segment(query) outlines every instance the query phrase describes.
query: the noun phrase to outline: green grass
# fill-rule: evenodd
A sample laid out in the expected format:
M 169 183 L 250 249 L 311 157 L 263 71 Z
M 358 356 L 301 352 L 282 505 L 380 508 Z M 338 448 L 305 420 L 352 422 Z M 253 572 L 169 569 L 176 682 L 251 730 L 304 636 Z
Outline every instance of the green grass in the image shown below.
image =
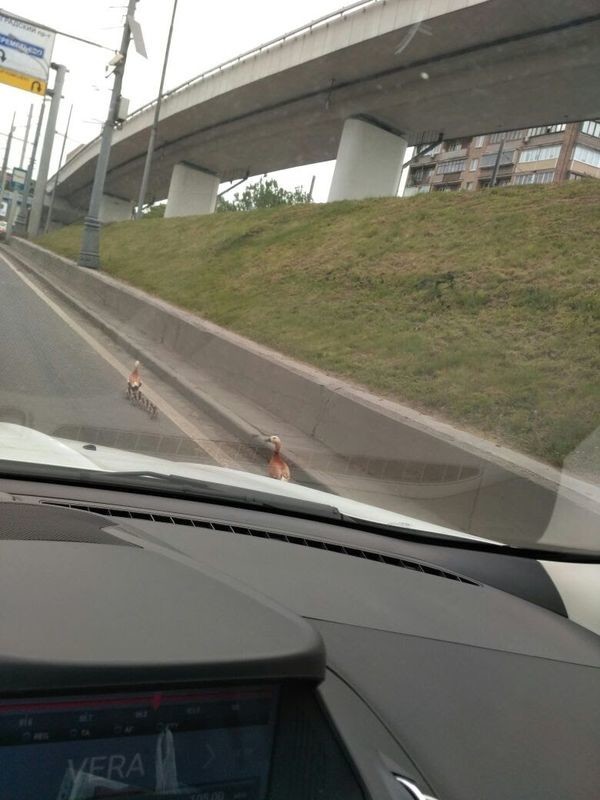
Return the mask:
M 600 424 L 600 181 L 589 180 L 552 187 L 515 187 L 475 193 L 437 193 L 404 200 L 384 199 L 175 219 L 153 219 L 109 225 L 102 232 L 102 261 L 106 272 L 230 329 L 380 393 L 558 465 Z M 39 243 L 70 258 L 78 256 L 81 228 L 73 225 L 42 238 Z M 569 465 L 587 473 L 600 474 L 599 454 L 589 455 Z

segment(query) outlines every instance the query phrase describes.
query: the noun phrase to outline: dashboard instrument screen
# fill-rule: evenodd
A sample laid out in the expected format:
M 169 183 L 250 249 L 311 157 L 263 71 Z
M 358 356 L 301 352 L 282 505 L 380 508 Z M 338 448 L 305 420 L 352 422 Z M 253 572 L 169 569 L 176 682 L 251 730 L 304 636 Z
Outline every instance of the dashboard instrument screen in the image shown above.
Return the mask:
M 176 798 L 184 800 L 262 800 L 267 794 L 279 689 L 273 686 L 255 687 L 107 694 L 0 700 L 0 800 L 86 800 L 90 798 Z

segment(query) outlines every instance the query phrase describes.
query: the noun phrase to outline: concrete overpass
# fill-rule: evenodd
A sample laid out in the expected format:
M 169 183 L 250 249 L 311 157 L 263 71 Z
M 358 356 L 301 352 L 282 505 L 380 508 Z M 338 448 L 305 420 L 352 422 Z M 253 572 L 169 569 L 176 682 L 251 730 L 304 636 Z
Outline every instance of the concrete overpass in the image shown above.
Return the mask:
M 406 146 L 465 136 L 600 116 L 600 94 L 596 77 L 600 72 L 600 0 L 362 0 L 197 77 L 169 92 L 163 100 L 159 133 L 149 192 L 154 201 L 168 198 L 167 216 L 206 213 L 214 210 L 219 182 L 337 158 L 330 199 L 355 198 L 396 194 Z M 153 103 L 134 111 L 114 136 L 106 188 L 105 221 L 128 216 L 138 193 L 153 112 Z M 98 138 L 72 155 L 56 179 L 59 214 L 86 212 L 99 146 Z

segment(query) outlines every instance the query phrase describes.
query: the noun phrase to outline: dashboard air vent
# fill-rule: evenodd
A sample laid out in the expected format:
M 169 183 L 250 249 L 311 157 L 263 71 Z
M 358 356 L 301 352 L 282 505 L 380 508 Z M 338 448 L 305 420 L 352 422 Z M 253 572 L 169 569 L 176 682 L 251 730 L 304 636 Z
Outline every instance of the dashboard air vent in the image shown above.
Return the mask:
M 284 542 L 290 544 L 333 552 L 435 576 L 472 586 L 481 586 L 478 582 L 453 572 L 420 561 L 398 557 L 370 550 L 343 545 L 297 535 L 259 529 L 187 516 L 151 512 L 130 508 L 80 504 L 55 501 L 42 501 L 46 504 L 64 507 L 79 511 L 84 511 L 113 518 L 146 521 L 198 528 L 208 530 Z

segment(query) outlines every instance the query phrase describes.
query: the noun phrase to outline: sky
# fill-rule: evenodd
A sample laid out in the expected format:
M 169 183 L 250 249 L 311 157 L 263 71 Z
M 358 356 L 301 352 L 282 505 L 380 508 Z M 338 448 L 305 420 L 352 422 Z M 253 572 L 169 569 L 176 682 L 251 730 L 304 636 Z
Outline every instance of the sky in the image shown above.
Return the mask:
M 64 133 L 70 105 L 73 109 L 66 152 L 96 137 L 107 114 L 112 82 L 105 69 L 114 52 L 119 48 L 123 21 L 127 5 L 125 0 L 32 0 L 4 0 L 2 11 L 102 44 L 113 52 L 57 36 L 52 61 L 64 64 L 68 69 L 57 127 L 59 134 Z M 198 0 L 179 0 L 165 85 L 167 90 L 256 46 L 350 3 L 342 0 L 305 0 L 301 3 L 291 3 L 287 0 L 225 0 L 209 3 Z M 130 99 L 130 112 L 156 97 L 174 0 L 138 0 L 135 16 L 142 27 L 148 54 L 147 60 L 138 55 L 132 45 L 128 56 L 122 94 Z M 16 112 L 14 143 L 10 161 L 10 166 L 18 166 L 28 113 L 33 102 L 35 121 L 42 100 L 29 93 L 0 84 L 0 150 L 3 154 L 13 112 Z M 314 198 L 318 201 L 326 201 L 334 165 L 330 162 L 273 174 L 288 189 L 299 185 L 308 190 L 312 177 L 316 176 Z M 50 175 L 56 170 L 60 153 L 60 140 L 55 143 Z M 25 167 L 30 156 L 25 153 Z

